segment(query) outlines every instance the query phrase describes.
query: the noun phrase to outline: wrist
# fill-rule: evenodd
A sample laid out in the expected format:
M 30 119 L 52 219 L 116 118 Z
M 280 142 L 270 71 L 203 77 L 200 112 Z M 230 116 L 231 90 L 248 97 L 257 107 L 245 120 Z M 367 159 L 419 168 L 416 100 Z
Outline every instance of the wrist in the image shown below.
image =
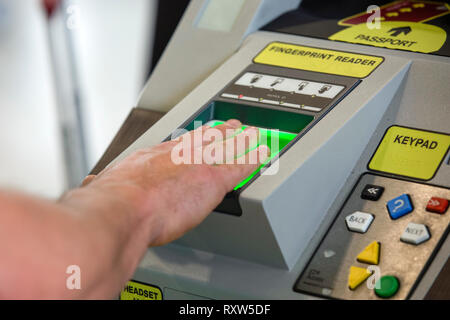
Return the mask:
M 67 205 L 73 208 L 80 209 L 87 211 L 102 211 L 111 212 L 112 209 L 115 212 L 125 212 L 138 218 L 143 217 L 144 197 L 140 189 L 124 183 L 117 184 L 99 182 L 95 181 L 86 186 L 71 190 L 62 196 L 59 202 L 64 205 Z
M 149 237 L 149 231 L 151 224 L 151 215 L 146 204 L 145 196 L 141 189 L 125 183 L 117 184 L 106 184 L 96 181 L 85 187 L 74 189 L 65 194 L 60 200 L 60 204 L 70 207 L 78 214 L 94 219 L 94 218 L 102 220 L 101 222 L 113 226 L 118 234 L 126 233 L 132 230 L 136 233 L 144 234 Z

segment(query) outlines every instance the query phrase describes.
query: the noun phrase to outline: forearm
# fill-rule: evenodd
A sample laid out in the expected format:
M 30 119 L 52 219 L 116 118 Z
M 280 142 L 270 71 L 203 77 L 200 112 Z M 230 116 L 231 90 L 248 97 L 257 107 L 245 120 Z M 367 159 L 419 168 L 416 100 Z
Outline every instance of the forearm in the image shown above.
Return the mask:
M 151 216 L 143 214 L 138 206 L 139 200 L 130 201 L 129 197 L 134 193 L 122 186 L 121 191 L 94 186 L 74 190 L 67 194 L 57 203 L 50 202 L 15 194 L 0 194 L 2 222 L 0 226 L 0 233 L 2 261 L 0 265 L 0 298 L 112 298 L 131 275 L 146 249 L 146 244 L 150 242 Z M 66 268 L 71 265 L 78 265 L 81 271 L 81 290 L 69 290 L 66 286 L 66 281 L 70 274 L 66 274 Z M 8 233 L 8 239 L 3 238 Z
M 197 129 L 201 136 L 223 136 L 224 140 L 196 139 L 196 132 L 184 134 L 183 138 L 191 142 L 183 153 L 196 154 L 204 148 L 222 146 L 217 152 L 214 161 L 200 164 L 174 164 L 172 152 L 180 141 L 171 141 L 149 148 L 140 150 L 105 170 L 84 187 L 66 193 L 57 203 L 16 194 L 0 193 L 0 298 L 85 298 L 113 298 L 132 274 L 148 246 L 164 245 L 180 237 L 203 221 L 237 183 L 265 162 L 270 153 L 267 147 L 249 148 L 258 142 L 258 131 L 254 128 L 247 128 L 242 132 L 240 121 L 231 120 L 214 128 L 206 126 Z M 245 163 L 229 163 L 228 159 L 237 160 L 237 153 L 224 157 L 221 151 L 228 142 L 230 138 L 235 146 L 242 141 L 246 150 L 253 149 L 243 156 Z M 71 290 L 66 287 L 67 280 L 73 276 L 66 273 L 67 267 L 77 265 L 81 271 L 81 290 Z
M 86 249 L 90 254 L 84 256 L 90 260 L 84 262 L 92 271 L 92 277 L 87 277 L 87 288 L 91 283 L 97 287 L 87 291 L 87 296 L 94 298 L 103 297 L 110 297 L 111 293 L 117 293 L 131 276 L 152 240 L 151 230 L 157 229 L 154 219 L 155 215 L 150 211 L 149 206 L 145 203 L 146 194 L 142 190 L 123 182 L 115 186 L 107 181 L 103 183 L 93 183 L 87 187 L 73 190 L 62 198 L 60 203 L 65 207 L 75 211 L 75 215 L 79 216 L 84 225 L 89 224 L 80 236 L 90 235 L 93 237 L 85 245 L 94 247 L 97 251 Z

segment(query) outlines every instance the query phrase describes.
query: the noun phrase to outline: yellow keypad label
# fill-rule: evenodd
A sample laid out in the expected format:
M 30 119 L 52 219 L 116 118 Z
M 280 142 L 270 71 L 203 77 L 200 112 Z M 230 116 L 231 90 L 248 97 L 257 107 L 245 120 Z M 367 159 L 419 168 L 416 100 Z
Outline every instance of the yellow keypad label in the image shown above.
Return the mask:
M 392 126 L 387 131 L 369 164 L 369 169 L 404 176 L 425 180 L 432 179 L 448 151 L 450 146 L 450 135 L 415 129 L 397 126 Z

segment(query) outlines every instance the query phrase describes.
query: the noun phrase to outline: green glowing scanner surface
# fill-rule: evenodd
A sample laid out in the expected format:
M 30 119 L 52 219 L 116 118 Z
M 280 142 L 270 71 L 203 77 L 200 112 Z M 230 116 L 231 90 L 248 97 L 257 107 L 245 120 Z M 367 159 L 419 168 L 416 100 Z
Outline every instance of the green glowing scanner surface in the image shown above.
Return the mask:
M 280 153 L 281 150 L 285 148 L 287 144 L 293 140 L 298 134 L 269 129 L 261 128 L 258 127 L 260 134 L 258 143 L 256 148 L 262 143 L 266 144 L 271 150 L 271 154 L 269 158 L 256 170 L 249 176 L 238 184 L 233 190 L 237 190 L 244 186 L 248 182 L 256 175 L 260 172 L 263 167 Z M 210 127 L 214 127 L 224 123 L 224 121 L 212 120 L 207 123 Z M 248 126 L 243 125 L 242 129 L 244 129 Z M 278 135 L 278 146 L 276 141 Z M 249 152 L 250 150 L 246 151 Z

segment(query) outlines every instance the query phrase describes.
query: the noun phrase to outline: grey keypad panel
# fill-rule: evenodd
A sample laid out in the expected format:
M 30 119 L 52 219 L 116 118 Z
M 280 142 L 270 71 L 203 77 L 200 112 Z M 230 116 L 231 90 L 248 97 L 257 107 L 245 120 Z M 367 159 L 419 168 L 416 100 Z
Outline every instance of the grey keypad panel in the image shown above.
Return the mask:
M 390 299 L 406 299 L 411 295 L 421 276 L 442 241 L 448 233 L 450 218 L 449 208 L 443 213 L 430 212 L 426 208 L 432 202 L 431 198 L 450 200 L 450 189 L 365 173 L 360 179 L 316 251 L 295 285 L 295 290 L 315 295 L 340 299 L 379 299 L 373 288 L 378 276 L 395 276 L 400 284 L 398 291 Z M 393 199 L 403 199 L 402 195 L 408 195 L 411 202 L 412 211 L 395 220 L 391 218 L 386 204 Z M 351 266 L 367 269 L 370 265 L 371 275 L 353 290 L 349 289 L 349 274 Z M 360 262 L 356 259 L 364 249 L 374 242 L 380 243 L 378 264 Z M 362 199 L 363 191 L 377 193 L 376 186 L 385 188 L 378 200 Z M 398 201 L 391 210 L 401 210 L 409 204 Z M 373 217 L 372 221 L 366 221 L 367 217 Z

